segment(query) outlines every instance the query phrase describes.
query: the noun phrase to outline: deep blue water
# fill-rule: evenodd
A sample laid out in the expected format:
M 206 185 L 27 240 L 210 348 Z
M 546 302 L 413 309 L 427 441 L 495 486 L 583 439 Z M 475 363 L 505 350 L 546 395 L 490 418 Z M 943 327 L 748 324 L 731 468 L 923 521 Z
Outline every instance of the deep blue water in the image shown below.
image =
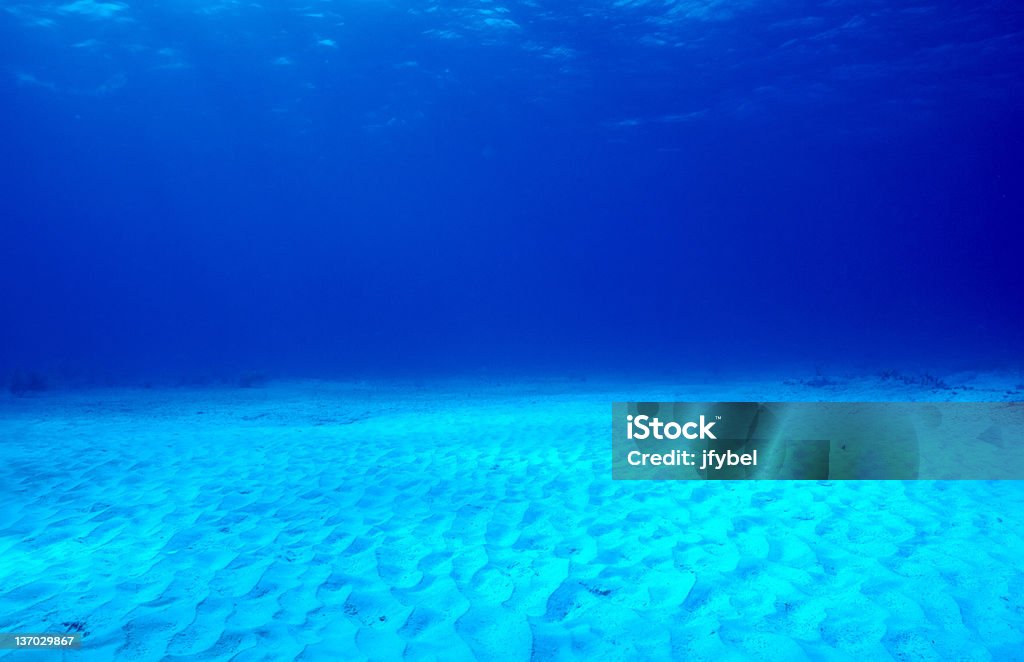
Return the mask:
M 196 374 L 253 370 L 300 375 L 437 371 L 691 368 L 750 370 L 819 362 L 974 367 L 1020 366 L 1024 317 L 1020 293 L 1024 206 L 1024 10 L 1015 2 L 652 2 L 396 2 L 0 1 L 0 374 L 20 369 L 67 376 Z

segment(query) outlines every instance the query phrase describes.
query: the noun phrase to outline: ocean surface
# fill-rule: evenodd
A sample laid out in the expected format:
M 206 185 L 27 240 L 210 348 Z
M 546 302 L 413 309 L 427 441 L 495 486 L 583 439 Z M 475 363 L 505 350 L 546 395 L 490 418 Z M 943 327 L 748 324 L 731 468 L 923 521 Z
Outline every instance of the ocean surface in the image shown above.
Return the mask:
M 1015 2 L 720 0 L 456 0 L 0 0 L 0 632 L 78 632 L 81 651 L 0 651 L 0 658 L 153 660 L 350 659 L 1024 660 L 1024 485 L 1013 481 L 677 483 L 612 481 L 609 457 L 612 401 L 1021 401 L 1024 397 L 1024 7 Z

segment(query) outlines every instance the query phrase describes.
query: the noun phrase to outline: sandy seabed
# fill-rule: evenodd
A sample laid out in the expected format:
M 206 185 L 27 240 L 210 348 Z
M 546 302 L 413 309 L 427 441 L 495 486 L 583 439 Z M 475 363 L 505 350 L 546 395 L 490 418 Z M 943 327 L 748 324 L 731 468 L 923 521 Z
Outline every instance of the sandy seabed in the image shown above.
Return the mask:
M 82 650 L 63 652 L 0 651 L 0 659 L 228 659 L 458 659 L 915 660 L 1024 660 L 1024 482 L 612 482 L 610 405 L 613 400 L 1020 400 L 1012 376 L 964 376 L 965 389 L 940 390 L 873 379 L 848 380 L 825 387 L 757 381 L 682 385 L 542 381 L 452 382 L 436 385 L 306 382 L 271 384 L 263 388 L 82 390 L 0 400 L 0 632 L 82 632 Z

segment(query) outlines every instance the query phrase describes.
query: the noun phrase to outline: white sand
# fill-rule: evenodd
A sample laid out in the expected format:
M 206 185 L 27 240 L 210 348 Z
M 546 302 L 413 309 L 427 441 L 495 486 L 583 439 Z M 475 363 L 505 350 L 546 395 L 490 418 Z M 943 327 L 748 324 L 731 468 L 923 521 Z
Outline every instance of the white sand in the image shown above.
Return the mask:
M 521 381 L 503 386 L 468 381 L 429 386 L 300 382 L 251 389 L 92 390 L 0 401 L 0 632 L 86 630 L 82 650 L 63 654 L 67 659 L 473 659 L 677 659 L 1024 660 L 1024 482 L 950 482 L 750 483 L 612 482 L 610 475 L 610 403 L 615 400 L 1015 400 L 1013 376 L 953 376 L 957 391 L 935 391 L 867 378 L 823 388 L 769 382 L 672 386 Z M 62 654 L 6 652 L 6 657 L 57 658 Z

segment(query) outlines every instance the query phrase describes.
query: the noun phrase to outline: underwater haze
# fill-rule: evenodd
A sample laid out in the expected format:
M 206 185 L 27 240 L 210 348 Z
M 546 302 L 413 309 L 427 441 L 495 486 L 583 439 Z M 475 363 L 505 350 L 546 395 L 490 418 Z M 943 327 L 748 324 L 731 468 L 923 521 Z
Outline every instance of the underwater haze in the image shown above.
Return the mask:
M 22 660 L 35 635 L 73 637 L 80 650 L 49 650 L 44 659 L 91 661 L 433 660 L 1006 661 L 1024 659 L 1024 482 L 994 479 L 1021 475 L 1024 325 L 1024 9 L 1019 2 L 628 0 L 348 0 L 0 0 L 0 660 Z M 788 434 L 755 472 L 704 470 L 705 480 L 614 480 L 623 459 L 612 412 L 658 413 L 699 411 L 700 437 L 718 423 L 720 403 L 743 415 L 718 425 L 728 450 L 754 448 Z M 643 443 L 652 470 L 623 477 L 672 477 Z M 721 480 L 717 477 L 797 475 L 807 480 Z
M 1024 12 L 1016 2 L 493 1 L 109 1 L 1 2 L 0 7 L 0 283 L 0 371 L 37 370 L 50 375 L 139 377 L 258 370 L 294 376 L 502 371 L 779 369 L 818 362 L 968 368 L 1020 365 L 1024 311 L 1020 299 L 1024 160 Z

